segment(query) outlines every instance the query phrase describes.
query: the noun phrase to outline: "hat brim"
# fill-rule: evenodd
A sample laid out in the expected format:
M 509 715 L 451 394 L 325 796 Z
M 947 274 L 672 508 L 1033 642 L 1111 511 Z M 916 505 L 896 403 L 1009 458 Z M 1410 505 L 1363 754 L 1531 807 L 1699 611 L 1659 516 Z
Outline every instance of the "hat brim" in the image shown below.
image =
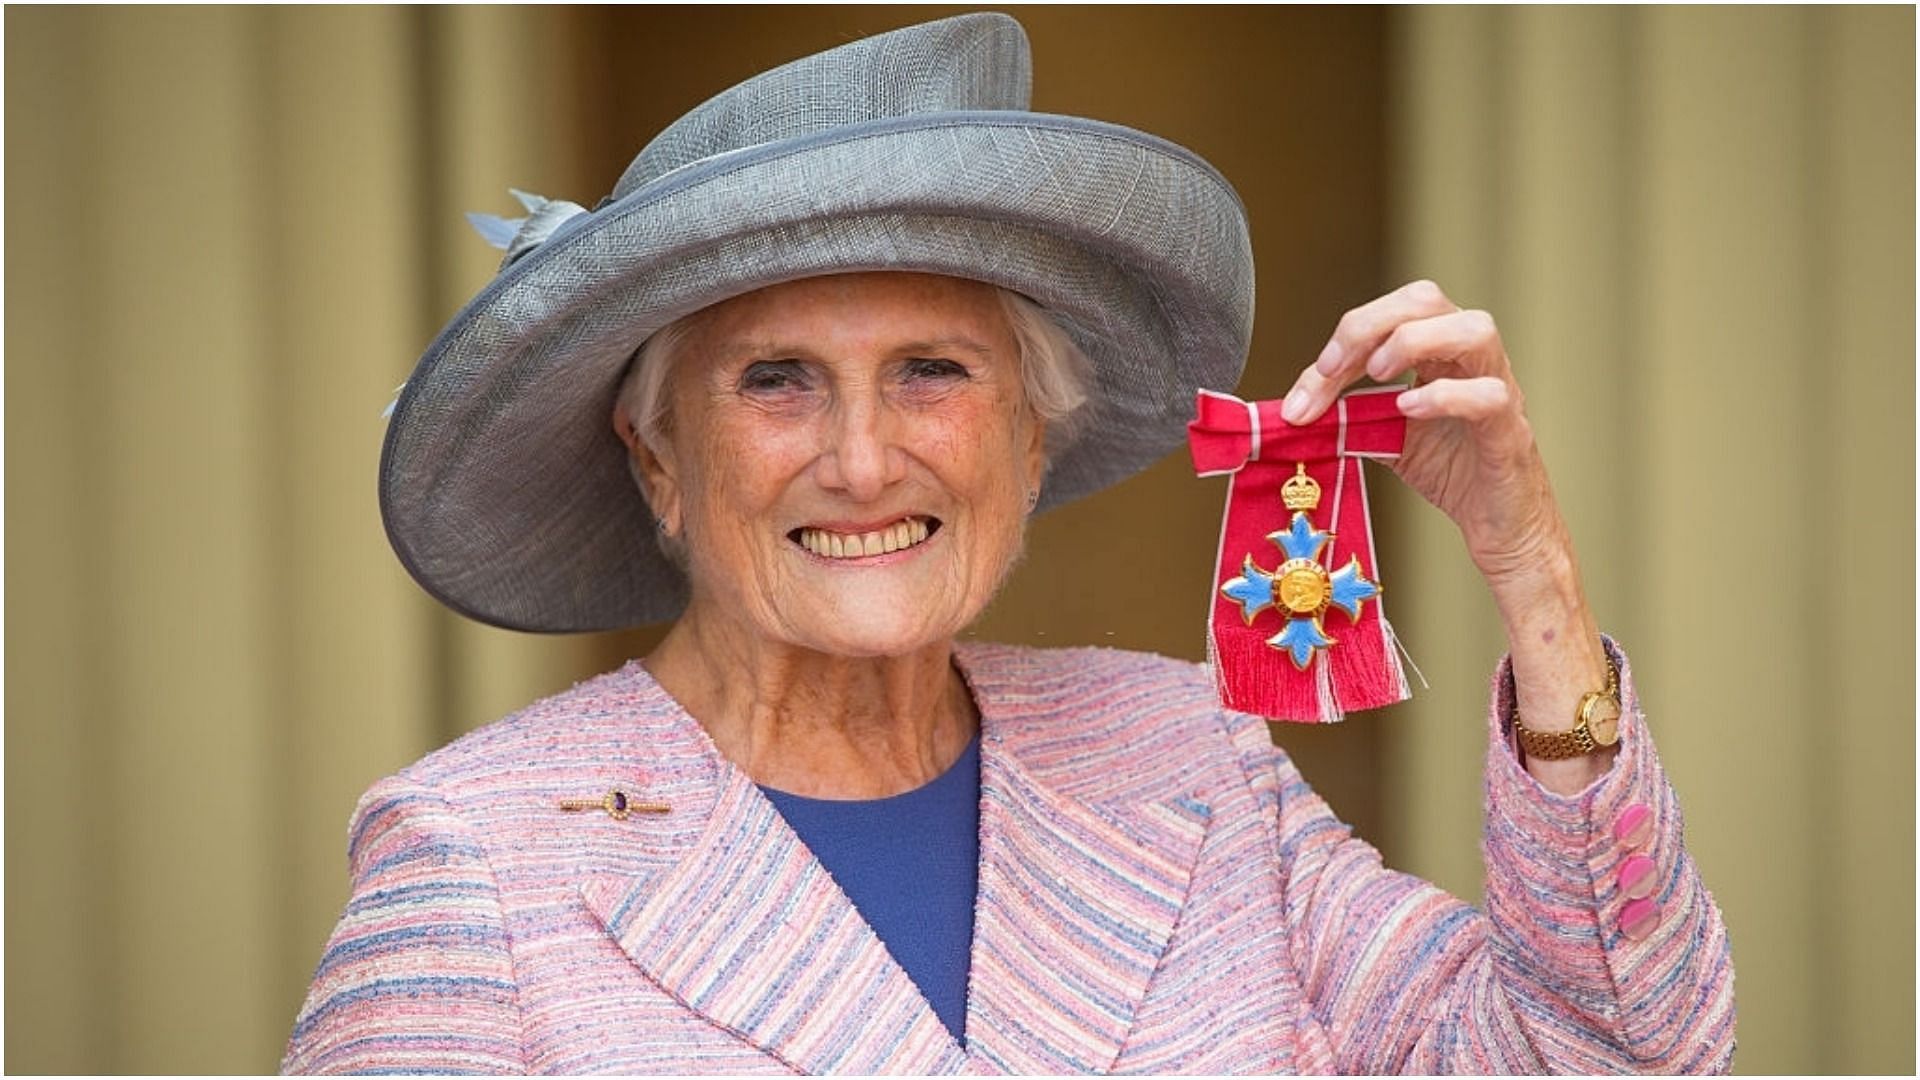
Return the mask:
M 919 271 L 975 279 L 1017 290 L 1050 311 L 1090 357 L 1096 381 L 1080 436 L 1052 457 L 1040 505 L 1059 505 L 1132 475 L 1180 444 L 1196 388 L 1232 388 L 1246 359 L 1253 309 L 1252 259 L 1243 210 L 1231 186 L 1201 160 L 1178 146 L 1131 129 L 1077 118 L 1000 111 L 926 114 L 842 126 L 816 135 L 747 149 L 682 168 L 571 222 L 503 271 L 434 340 L 395 404 L 381 458 L 380 501 L 388 536 L 404 565 L 431 594 L 459 612 L 492 625 L 544 633 L 614 629 L 674 618 L 687 603 L 687 582 L 658 549 L 652 524 L 610 420 L 624 366 L 649 335 L 677 318 L 765 285 L 825 274 L 877 270 Z

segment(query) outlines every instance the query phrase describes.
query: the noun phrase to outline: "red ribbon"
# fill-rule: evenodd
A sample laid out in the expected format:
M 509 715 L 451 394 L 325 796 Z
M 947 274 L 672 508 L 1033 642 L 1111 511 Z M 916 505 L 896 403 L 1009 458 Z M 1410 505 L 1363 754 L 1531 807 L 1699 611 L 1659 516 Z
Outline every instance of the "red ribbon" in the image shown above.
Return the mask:
M 1231 395 L 1201 389 L 1188 435 L 1195 468 L 1200 476 L 1233 475 L 1223 521 L 1209 620 L 1209 657 L 1224 706 L 1280 720 L 1332 722 L 1348 711 L 1373 708 L 1407 699 L 1409 692 L 1380 596 L 1364 601 L 1357 621 L 1339 607 L 1328 607 L 1321 624 L 1335 644 L 1315 651 L 1305 670 L 1296 667 L 1288 653 L 1267 643 L 1286 624 L 1287 611 L 1265 610 L 1247 624 L 1241 605 L 1220 590 L 1240 574 L 1246 555 L 1262 570 L 1274 571 L 1286 556 L 1267 536 L 1287 529 L 1293 514 L 1282 501 L 1281 488 L 1300 464 L 1321 489 L 1321 504 L 1308 515 L 1313 526 L 1334 535 L 1318 559 L 1331 572 L 1355 557 L 1366 579 L 1379 581 L 1360 459 L 1398 457 L 1407 424 L 1394 401 L 1405 387 L 1384 387 L 1347 393 L 1316 422 L 1294 427 L 1282 419 L 1280 401 L 1247 402 Z

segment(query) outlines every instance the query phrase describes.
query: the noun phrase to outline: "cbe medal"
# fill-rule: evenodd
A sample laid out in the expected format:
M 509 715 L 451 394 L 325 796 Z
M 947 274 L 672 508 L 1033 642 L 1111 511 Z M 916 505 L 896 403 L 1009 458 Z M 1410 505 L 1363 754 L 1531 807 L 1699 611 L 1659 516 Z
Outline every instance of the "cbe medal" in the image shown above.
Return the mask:
M 1209 623 L 1209 658 L 1224 706 L 1281 720 L 1330 722 L 1347 712 L 1403 701 L 1409 693 L 1391 629 L 1384 617 L 1361 467 L 1362 459 L 1398 457 L 1406 424 L 1393 401 L 1404 387 L 1385 387 L 1346 394 L 1321 419 L 1304 426 L 1287 425 L 1276 402 L 1247 402 L 1230 395 L 1201 391 L 1189 433 L 1196 471 L 1201 476 L 1231 474 L 1232 484 L 1223 523 Z
M 1323 628 L 1323 618 L 1331 605 L 1345 612 L 1351 620 L 1359 620 L 1365 600 L 1379 595 L 1379 586 L 1366 578 L 1356 556 L 1350 556 L 1347 564 L 1331 574 L 1317 559 L 1334 537 L 1313 527 L 1309 515 L 1320 503 L 1320 486 L 1306 474 L 1304 463 L 1298 463 L 1296 474 L 1282 485 L 1282 502 L 1292 514 L 1288 530 L 1269 534 L 1267 538 L 1281 548 L 1288 559 L 1271 575 L 1257 567 L 1250 553 L 1244 557 L 1242 573 L 1221 586 L 1222 594 L 1241 605 L 1244 622 L 1251 627 L 1257 615 L 1271 607 L 1286 612 L 1286 626 L 1266 643 L 1288 653 L 1296 669 L 1307 670 L 1315 651 L 1336 644 Z

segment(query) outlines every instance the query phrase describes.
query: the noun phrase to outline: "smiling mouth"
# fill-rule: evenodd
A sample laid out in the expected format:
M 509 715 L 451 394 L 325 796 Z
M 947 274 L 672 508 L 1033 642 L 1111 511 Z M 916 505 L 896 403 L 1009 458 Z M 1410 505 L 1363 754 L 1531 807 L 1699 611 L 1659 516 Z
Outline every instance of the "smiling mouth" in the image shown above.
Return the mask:
M 906 518 L 882 529 L 858 533 L 842 533 L 816 527 L 803 527 L 788 532 L 788 538 L 811 553 L 829 559 L 851 559 L 886 554 L 911 548 L 923 543 L 942 527 L 938 518 L 914 516 Z

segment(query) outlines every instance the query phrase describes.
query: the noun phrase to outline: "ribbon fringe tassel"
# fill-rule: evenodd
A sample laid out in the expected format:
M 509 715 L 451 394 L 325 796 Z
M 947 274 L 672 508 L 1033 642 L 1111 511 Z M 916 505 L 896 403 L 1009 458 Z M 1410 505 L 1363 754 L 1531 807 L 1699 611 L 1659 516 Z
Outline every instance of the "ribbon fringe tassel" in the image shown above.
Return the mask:
M 1404 651 L 1390 624 L 1381 616 L 1379 626 L 1390 647 L 1383 651 L 1353 650 L 1337 663 L 1330 659 L 1343 656 L 1338 646 L 1313 658 L 1309 678 L 1303 678 L 1258 635 L 1233 635 L 1222 641 L 1209 632 L 1208 661 L 1222 702 L 1231 708 L 1276 719 L 1325 723 L 1340 722 L 1348 712 L 1369 710 L 1404 701 L 1412 694 L 1400 653 Z

